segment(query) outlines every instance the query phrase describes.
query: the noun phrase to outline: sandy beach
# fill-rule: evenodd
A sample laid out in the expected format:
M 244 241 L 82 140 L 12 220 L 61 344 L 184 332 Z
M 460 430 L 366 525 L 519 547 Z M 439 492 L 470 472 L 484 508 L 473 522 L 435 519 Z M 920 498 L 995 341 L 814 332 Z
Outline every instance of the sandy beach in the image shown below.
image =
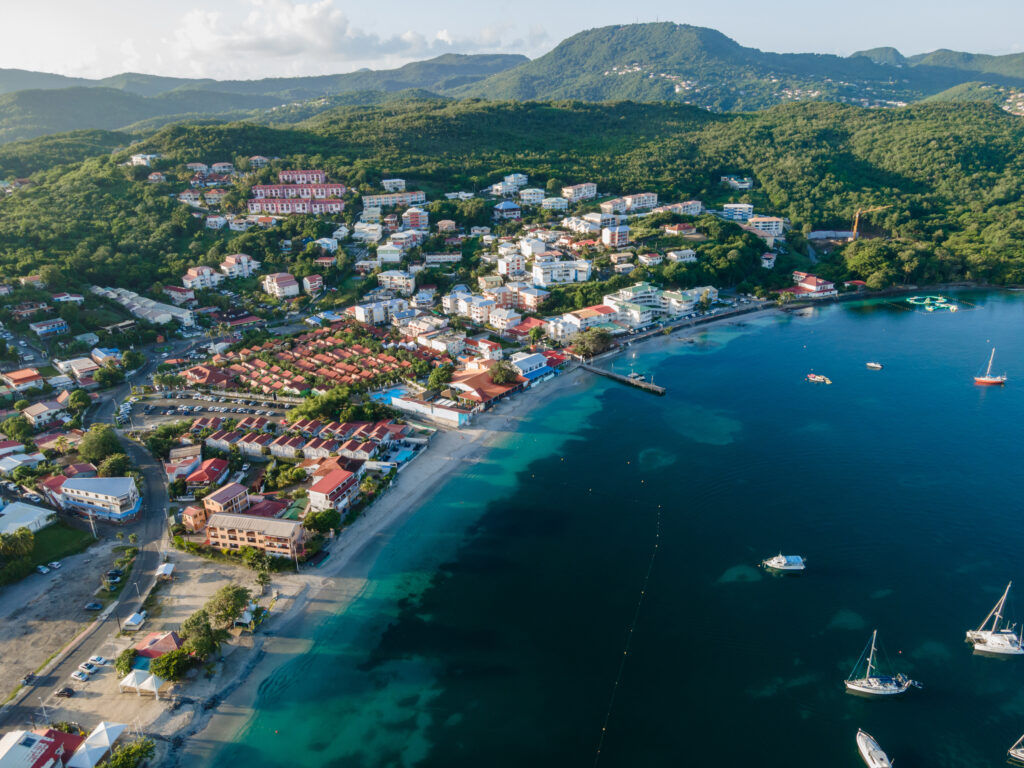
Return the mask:
M 592 376 L 575 368 L 528 392 L 522 393 L 475 417 L 471 425 L 458 431 L 437 431 L 428 448 L 400 473 L 396 483 L 332 544 L 330 557 L 318 568 L 312 568 L 273 585 L 291 605 L 285 614 L 274 616 L 263 631 L 255 636 L 251 651 L 228 655 L 218 676 L 220 684 L 217 706 L 207 710 L 197 703 L 188 712 L 162 715 L 147 730 L 168 740 L 163 744 L 161 765 L 166 767 L 203 765 L 222 744 L 233 740 L 249 719 L 261 682 L 279 665 L 309 649 L 312 629 L 328 618 L 344 611 L 368 586 L 368 577 L 380 552 L 399 529 L 452 476 L 469 465 L 484 460 L 489 449 L 519 429 L 520 422 L 535 409 Z M 755 314 L 738 317 L 724 317 L 633 342 L 638 345 L 699 335 L 716 326 L 741 324 Z

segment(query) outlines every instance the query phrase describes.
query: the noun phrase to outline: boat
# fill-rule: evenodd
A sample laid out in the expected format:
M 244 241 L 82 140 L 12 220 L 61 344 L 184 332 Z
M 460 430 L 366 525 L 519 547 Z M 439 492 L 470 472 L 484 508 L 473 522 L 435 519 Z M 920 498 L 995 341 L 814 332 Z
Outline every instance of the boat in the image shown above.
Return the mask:
M 1021 634 L 1015 631 L 1014 626 L 1007 625 L 1000 628 L 1000 624 L 1004 619 L 1004 608 L 1012 583 L 1010 582 L 1002 596 L 977 630 L 969 630 L 966 634 L 966 641 L 973 644 L 975 652 L 986 655 L 1001 656 L 1014 656 L 1024 654 L 1024 649 L 1021 645 Z
M 900 673 L 895 676 L 882 676 L 871 674 L 878 669 L 875 660 L 877 648 L 877 629 L 872 634 L 869 644 L 864 648 L 867 653 L 867 664 L 865 673 L 863 677 L 855 677 L 864 656 L 863 651 L 849 678 L 844 682 L 847 692 L 868 696 L 889 696 L 903 694 L 912 687 L 920 688 L 921 684 Z
M 866 365 L 867 368 L 873 370 L 882 370 L 884 366 L 880 363 L 876 362 L 867 362 Z
M 817 383 L 832 384 L 831 380 L 827 377 L 823 375 L 811 373 L 806 375 L 806 380 L 813 383 Z
M 875 739 L 863 730 L 858 729 L 856 740 L 859 752 L 866 765 L 870 768 L 891 768 L 892 763 Z
M 801 572 L 805 570 L 806 566 L 806 562 L 804 558 L 800 556 L 788 555 L 782 555 L 781 552 L 777 555 L 762 561 L 761 565 L 766 569 L 781 572 Z
M 1008 751 L 1007 755 L 1010 761 L 1020 764 L 1024 764 L 1024 736 L 1021 736 Z
M 992 367 L 994 359 L 995 348 L 993 347 L 985 374 L 974 377 L 974 384 L 986 386 L 1000 386 L 1005 385 L 1007 378 L 1006 374 L 996 375 L 992 375 Z

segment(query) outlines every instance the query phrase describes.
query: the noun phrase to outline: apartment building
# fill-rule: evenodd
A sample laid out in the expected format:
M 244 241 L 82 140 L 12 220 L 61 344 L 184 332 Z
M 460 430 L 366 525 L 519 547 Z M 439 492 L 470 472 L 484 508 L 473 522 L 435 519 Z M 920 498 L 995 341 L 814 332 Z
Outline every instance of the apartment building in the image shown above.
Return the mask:
M 305 535 L 302 524 L 297 521 L 233 514 L 217 513 L 210 517 L 206 526 L 206 545 L 225 551 L 237 550 L 245 546 L 255 547 L 273 556 L 295 558 L 304 554 Z
M 326 172 L 322 170 L 284 170 L 279 172 L 279 181 L 284 184 L 322 184 L 326 183 Z
M 575 185 L 563 187 L 561 190 L 561 196 L 569 202 L 574 203 L 589 199 L 593 199 L 597 194 L 597 187 L 595 183 L 583 183 Z
M 311 486 L 309 490 L 310 509 L 314 511 L 323 511 L 331 508 L 341 510 L 347 508 L 359 494 L 357 475 L 344 469 L 336 469 L 325 475 Z
M 242 253 L 228 255 L 220 265 L 221 272 L 228 278 L 243 278 L 248 277 L 259 271 L 261 263 L 250 256 Z
M 218 272 L 211 267 L 207 266 L 196 266 L 188 269 L 182 279 L 182 283 L 184 288 L 192 290 L 209 289 L 216 287 L 224 279 L 224 275 Z
M 426 197 L 424 191 L 403 191 L 377 195 L 362 195 L 362 201 L 364 208 L 380 208 L 400 206 L 409 206 L 421 204 L 426 202 Z
M 280 273 L 274 273 L 266 276 L 262 282 L 263 289 L 266 293 L 279 299 L 298 296 L 300 292 L 299 285 L 296 279 L 289 273 L 284 272 Z
M 382 288 L 389 290 L 393 290 L 403 295 L 411 295 L 415 288 L 415 278 L 407 272 L 398 270 L 387 270 L 378 274 L 378 285 Z
M 81 478 L 75 477 L 65 481 L 61 488 L 61 504 L 65 508 L 92 516 L 105 518 L 115 522 L 125 521 L 133 517 L 140 510 L 141 500 L 134 478 L 128 477 L 94 478 Z

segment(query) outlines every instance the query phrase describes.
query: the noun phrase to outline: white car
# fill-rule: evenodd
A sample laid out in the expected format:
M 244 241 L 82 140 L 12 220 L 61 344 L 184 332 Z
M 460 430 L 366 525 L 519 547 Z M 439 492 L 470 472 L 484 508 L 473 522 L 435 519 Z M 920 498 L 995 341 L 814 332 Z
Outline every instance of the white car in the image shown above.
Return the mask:
M 88 662 L 93 665 L 100 666 L 107 664 L 110 661 L 99 655 L 94 655 L 89 658 Z

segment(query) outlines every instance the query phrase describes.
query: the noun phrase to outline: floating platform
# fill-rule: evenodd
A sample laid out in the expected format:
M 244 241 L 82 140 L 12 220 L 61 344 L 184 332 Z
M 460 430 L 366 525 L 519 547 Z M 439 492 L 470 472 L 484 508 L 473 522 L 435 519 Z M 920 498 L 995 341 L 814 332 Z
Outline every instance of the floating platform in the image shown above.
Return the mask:
M 661 396 L 665 395 L 667 391 L 666 388 L 652 383 L 641 377 L 633 376 L 626 376 L 585 364 L 581 364 L 581 368 L 595 374 L 609 378 L 617 381 L 652 393 Z

